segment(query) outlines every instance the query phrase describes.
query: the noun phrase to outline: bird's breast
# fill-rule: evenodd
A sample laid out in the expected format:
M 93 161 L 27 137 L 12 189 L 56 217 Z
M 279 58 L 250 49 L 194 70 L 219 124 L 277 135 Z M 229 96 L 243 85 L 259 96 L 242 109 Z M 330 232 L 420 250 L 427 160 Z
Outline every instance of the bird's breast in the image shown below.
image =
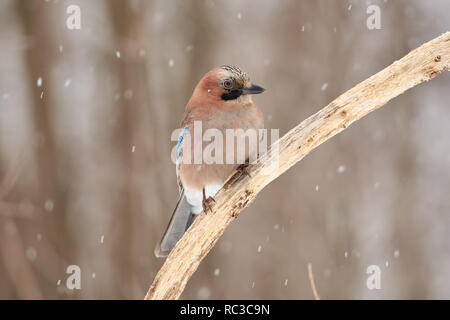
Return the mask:
M 189 135 L 184 137 L 181 148 L 182 148 L 178 174 L 186 195 L 188 202 L 202 210 L 201 203 L 203 198 L 202 189 L 205 185 L 207 196 L 213 197 L 224 184 L 239 164 L 244 163 L 246 159 L 256 158 L 260 135 L 259 129 L 263 128 L 263 118 L 261 113 L 255 105 L 228 109 L 224 108 L 190 109 L 182 126 L 188 126 Z M 198 152 L 202 153 L 199 159 Z M 241 145 L 244 140 L 244 146 Z

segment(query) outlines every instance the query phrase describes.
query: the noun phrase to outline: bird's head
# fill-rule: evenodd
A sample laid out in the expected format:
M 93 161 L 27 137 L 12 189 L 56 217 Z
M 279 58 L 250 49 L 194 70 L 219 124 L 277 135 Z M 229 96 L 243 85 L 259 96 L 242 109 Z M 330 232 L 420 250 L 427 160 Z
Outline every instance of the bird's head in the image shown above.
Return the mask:
M 257 85 L 252 83 L 247 73 L 235 66 L 224 65 L 213 69 L 206 74 L 200 81 L 195 89 L 193 97 L 204 99 L 203 101 L 217 101 L 239 103 L 246 103 L 251 102 L 251 95 L 262 93 L 265 89 Z

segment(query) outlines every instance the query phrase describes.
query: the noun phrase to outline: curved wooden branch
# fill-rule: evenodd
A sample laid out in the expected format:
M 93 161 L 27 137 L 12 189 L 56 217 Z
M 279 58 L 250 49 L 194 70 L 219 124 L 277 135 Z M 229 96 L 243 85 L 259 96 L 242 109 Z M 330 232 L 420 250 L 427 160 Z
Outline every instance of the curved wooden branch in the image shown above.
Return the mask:
M 244 176 L 238 178 L 227 188 L 223 188 L 215 197 L 217 202 L 212 213 L 202 214 L 198 217 L 172 251 L 157 275 L 147 294 L 145 299 L 176 299 L 180 296 L 188 281 L 203 259 L 215 244 L 226 228 L 237 216 L 241 210 L 248 206 L 262 189 L 322 143 L 343 130 L 355 121 L 384 105 L 390 100 L 418 84 L 431 79 L 443 71 L 449 69 L 450 61 L 450 31 L 412 51 L 407 55 L 340 96 L 317 113 L 305 120 L 272 145 L 269 151 L 260 157 L 250 170 L 251 178 Z

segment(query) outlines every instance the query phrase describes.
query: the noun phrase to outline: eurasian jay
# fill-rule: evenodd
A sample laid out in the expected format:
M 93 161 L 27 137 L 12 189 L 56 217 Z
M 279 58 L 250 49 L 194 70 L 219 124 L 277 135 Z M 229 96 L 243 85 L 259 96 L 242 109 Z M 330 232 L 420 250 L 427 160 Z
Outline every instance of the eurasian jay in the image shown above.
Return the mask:
M 248 75 L 238 67 L 226 65 L 212 69 L 198 83 L 186 107 L 184 119 L 181 124 L 181 131 L 176 148 L 176 171 L 180 194 L 178 202 L 165 232 L 155 249 L 155 256 L 160 257 L 166 257 L 193 221 L 195 217 L 203 211 L 211 210 L 214 195 L 221 189 L 240 164 L 235 161 L 225 161 L 229 152 L 236 152 L 235 141 L 241 139 L 245 132 L 250 129 L 258 132 L 258 142 L 261 137 L 259 129 L 263 128 L 263 114 L 252 101 L 252 95 L 261 93 L 265 90 L 257 85 L 252 84 Z M 222 133 L 222 137 L 226 137 L 226 131 L 230 129 L 234 130 L 235 138 L 232 145 L 233 150 L 223 145 L 223 151 L 214 150 L 221 153 L 223 162 L 215 163 L 209 163 L 205 161 L 196 161 L 196 148 L 200 147 L 201 157 L 206 147 L 204 135 L 193 132 L 199 122 L 202 132 L 213 129 Z M 254 156 L 257 150 L 248 146 L 246 141 L 245 154 L 246 161 Z M 232 155 L 231 159 L 236 160 L 236 155 Z

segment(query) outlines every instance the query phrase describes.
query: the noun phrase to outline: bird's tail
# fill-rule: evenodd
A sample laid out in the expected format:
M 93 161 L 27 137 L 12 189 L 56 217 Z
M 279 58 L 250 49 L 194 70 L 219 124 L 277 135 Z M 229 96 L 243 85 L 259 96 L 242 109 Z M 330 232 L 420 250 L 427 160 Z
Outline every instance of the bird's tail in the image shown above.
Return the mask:
M 182 191 L 179 199 L 166 230 L 162 238 L 157 245 L 154 252 L 156 257 L 167 257 L 171 250 L 183 235 L 195 218 L 195 215 L 191 213 L 191 207 L 187 201 L 183 191 Z

